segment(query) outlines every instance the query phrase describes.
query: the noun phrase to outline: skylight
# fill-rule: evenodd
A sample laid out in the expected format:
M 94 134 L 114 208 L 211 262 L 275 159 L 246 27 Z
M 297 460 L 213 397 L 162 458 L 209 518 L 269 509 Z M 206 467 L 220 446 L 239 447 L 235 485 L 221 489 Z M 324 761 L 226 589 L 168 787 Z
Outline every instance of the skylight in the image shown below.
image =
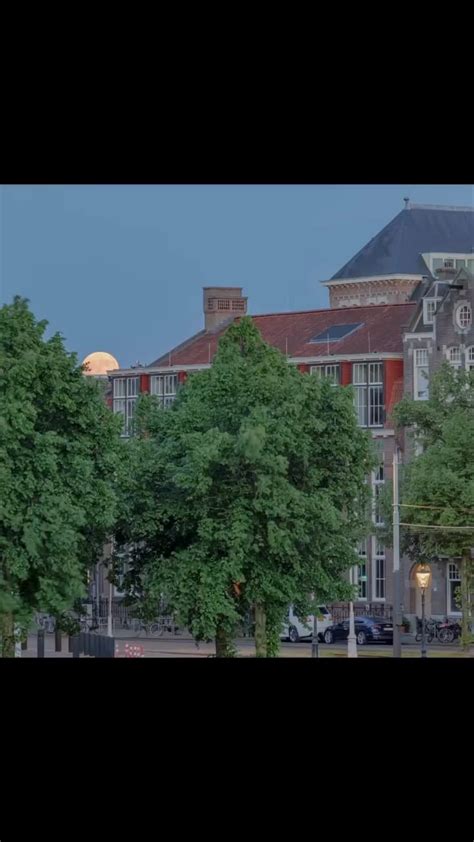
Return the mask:
M 325 344 L 329 342 L 338 342 L 354 332 L 362 326 L 362 323 L 357 323 L 353 324 L 340 324 L 332 325 L 311 339 L 310 342 L 315 343 Z

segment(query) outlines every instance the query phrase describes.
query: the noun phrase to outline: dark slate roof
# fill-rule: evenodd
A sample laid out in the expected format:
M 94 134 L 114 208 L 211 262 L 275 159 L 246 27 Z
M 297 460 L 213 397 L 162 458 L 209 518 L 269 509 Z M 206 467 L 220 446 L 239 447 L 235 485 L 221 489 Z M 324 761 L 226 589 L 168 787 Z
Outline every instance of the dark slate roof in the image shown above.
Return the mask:
M 330 279 L 333 280 L 396 274 L 413 274 L 428 275 L 428 269 L 420 254 L 429 252 L 468 253 L 474 250 L 474 208 L 452 208 L 432 206 L 412 205 L 404 209 Z

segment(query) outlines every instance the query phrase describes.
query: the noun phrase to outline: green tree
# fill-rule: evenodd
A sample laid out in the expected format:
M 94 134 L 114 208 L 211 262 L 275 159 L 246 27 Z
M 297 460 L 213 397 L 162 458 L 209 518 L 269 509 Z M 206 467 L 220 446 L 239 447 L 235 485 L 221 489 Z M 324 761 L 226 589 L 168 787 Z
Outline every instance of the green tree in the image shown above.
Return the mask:
M 124 584 L 137 599 L 154 604 L 164 592 L 197 639 L 216 639 L 217 656 L 232 654 L 236 623 L 251 610 L 254 616 L 257 656 L 276 654 L 280 629 L 289 604 L 294 603 L 309 614 L 313 592 L 320 601 L 347 597 L 350 589 L 342 574 L 357 561 L 355 544 L 368 528 L 362 513 L 368 492 L 364 479 L 372 463 L 369 435 L 357 428 L 351 390 L 333 387 L 290 367 L 282 354 L 265 343 L 249 317 L 230 327 L 222 339 L 211 369 L 193 374 L 168 412 L 156 406 L 152 397 L 141 401 L 137 413 L 137 437 L 127 445 L 122 472 L 122 509 L 117 535 L 118 542 L 133 548 Z
M 430 400 L 422 402 L 404 398 L 396 408 L 395 415 L 398 424 L 408 429 L 410 435 L 415 438 L 424 450 L 405 469 L 401 490 L 402 522 L 413 524 L 403 532 L 403 548 L 413 559 L 428 562 L 440 557 L 461 559 L 462 642 L 466 647 L 472 638 L 469 631 L 472 626 L 474 575 L 472 552 L 474 535 L 474 373 L 454 370 L 446 363 L 432 379 Z
M 14 630 L 16 626 L 27 628 L 35 611 L 44 611 L 58 616 L 71 608 L 75 600 L 84 595 L 88 571 L 100 555 L 105 540 L 113 527 L 116 502 L 114 479 L 120 445 L 117 421 L 105 404 L 100 387 L 92 378 L 85 377 L 75 355 L 66 352 L 60 334 L 44 339 L 47 322 L 36 320 L 25 299 L 16 296 L 13 303 L 0 308 L 0 609 L 2 652 L 4 657 L 12 656 L 14 649 Z

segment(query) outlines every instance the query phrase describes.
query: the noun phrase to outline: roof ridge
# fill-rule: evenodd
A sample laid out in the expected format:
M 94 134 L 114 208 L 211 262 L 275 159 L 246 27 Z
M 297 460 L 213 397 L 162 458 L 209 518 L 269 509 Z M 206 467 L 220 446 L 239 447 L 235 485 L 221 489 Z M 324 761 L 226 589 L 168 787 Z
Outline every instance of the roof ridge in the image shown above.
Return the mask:
M 407 210 L 417 209 L 436 210 L 451 211 L 458 212 L 456 211 L 465 212 L 474 212 L 474 206 L 450 206 L 442 205 L 420 204 L 416 204 L 410 203 Z
M 355 305 L 348 307 L 323 308 L 298 311 L 289 311 L 266 313 L 246 314 L 251 318 L 264 318 L 285 315 L 302 315 L 312 313 L 317 313 L 326 312 L 326 313 L 339 311 L 344 312 L 355 310 L 374 309 L 374 308 L 406 306 L 411 306 L 416 302 L 409 301 L 405 302 L 397 302 L 382 304 Z
M 202 329 L 187 339 L 183 341 L 167 352 L 165 352 L 157 358 L 147 365 L 149 366 L 147 367 L 159 364 L 162 360 L 171 355 L 180 351 L 184 350 L 187 345 L 199 337 L 207 333 L 206 329 Z

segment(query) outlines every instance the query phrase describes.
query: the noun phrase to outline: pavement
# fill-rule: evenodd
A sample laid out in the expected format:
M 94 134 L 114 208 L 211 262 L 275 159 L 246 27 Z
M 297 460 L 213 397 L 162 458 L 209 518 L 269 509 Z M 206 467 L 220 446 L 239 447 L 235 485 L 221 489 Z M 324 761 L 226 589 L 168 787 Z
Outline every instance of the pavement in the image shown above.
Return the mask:
M 216 655 L 214 643 L 201 643 L 197 645 L 192 637 L 187 634 L 176 636 L 170 634 L 156 638 L 141 636 L 132 637 L 126 633 L 117 632 L 115 636 L 116 644 L 116 657 L 129 657 L 131 647 L 138 647 L 137 655 L 148 658 L 205 658 Z M 459 644 L 449 645 L 432 643 L 427 646 L 428 657 L 442 658 L 461 657 L 474 657 L 474 647 L 469 654 L 464 653 Z M 279 658 L 311 658 L 311 642 L 288 643 L 282 640 Z M 369 658 L 381 658 L 392 657 L 392 646 L 383 644 L 357 646 L 358 657 Z M 61 652 L 55 652 L 55 635 L 45 635 L 45 657 L 71 658 L 73 654 L 68 652 L 68 637 L 63 638 Z M 323 658 L 330 657 L 347 658 L 347 643 L 330 644 L 319 644 L 319 656 Z M 239 657 L 255 657 L 255 648 L 253 639 L 243 638 L 235 642 Z M 30 636 L 28 640 L 28 648 L 20 654 L 24 658 L 37 658 L 36 636 Z M 403 647 L 402 657 L 420 657 L 420 644 L 408 644 Z

